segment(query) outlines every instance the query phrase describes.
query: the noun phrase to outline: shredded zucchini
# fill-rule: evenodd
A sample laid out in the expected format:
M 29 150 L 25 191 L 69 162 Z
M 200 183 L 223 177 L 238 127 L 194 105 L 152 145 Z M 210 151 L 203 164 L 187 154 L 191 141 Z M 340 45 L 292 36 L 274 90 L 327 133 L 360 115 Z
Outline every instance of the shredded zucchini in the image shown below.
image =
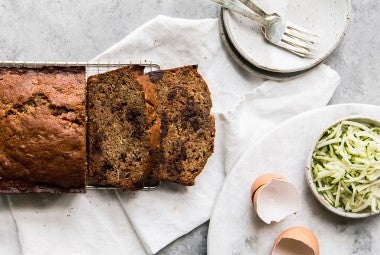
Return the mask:
M 312 157 L 312 166 L 313 180 L 319 193 L 333 206 L 337 208 L 342 208 L 346 211 L 355 213 L 360 212 L 380 212 L 380 127 L 371 124 L 361 123 L 355 121 L 345 120 L 326 130 L 322 137 L 317 144 Z

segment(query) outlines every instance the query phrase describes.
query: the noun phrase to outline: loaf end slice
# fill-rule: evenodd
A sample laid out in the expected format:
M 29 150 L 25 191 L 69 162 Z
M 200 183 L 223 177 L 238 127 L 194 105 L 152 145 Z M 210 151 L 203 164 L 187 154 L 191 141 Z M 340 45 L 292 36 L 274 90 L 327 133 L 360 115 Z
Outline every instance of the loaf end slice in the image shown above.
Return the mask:
M 86 148 L 85 135 L 86 131 L 85 108 L 85 67 L 4 67 L 0 68 L 0 193 L 20 193 L 43 192 L 55 193 L 64 192 L 85 192 L 86 162 Z

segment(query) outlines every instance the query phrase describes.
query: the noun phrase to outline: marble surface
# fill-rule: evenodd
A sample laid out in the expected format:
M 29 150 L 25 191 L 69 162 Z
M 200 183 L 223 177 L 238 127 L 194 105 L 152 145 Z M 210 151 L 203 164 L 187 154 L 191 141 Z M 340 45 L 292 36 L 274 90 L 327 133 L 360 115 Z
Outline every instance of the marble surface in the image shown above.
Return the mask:
M 294 226 L 305 226 L 311 229 L 318 238 L 321 255 L 376 255 L 380 249 L 380 239 L 378 232 L 380 221 L 376 216 L 358 220 L 341 217 L 325 209 L 313 195 L 305 180 L 305 168 L 313 150 L 316 141 L 325 128 L 343 117 L 355 115 L 364 115 L 376 120 L 380 118 L 380 106 L 357 104 L 339 104 L 313 110 L 298 115 L 279 125 L 260 140 L 253 138 L 240 157 L 226 181 L 214 210 L 210 224 L 208 250 L 210 254 L 226 255 L 237 254 L 243 255 L 247 254 L 252 255 L 270 254 L 275 239 L 283 231 Z M 267 224 L 257 217 L 250 199 L 250 186 L 255 178 L 269 172 L 276 172 L 288 179 L 300 192 L 300 208 L 296 213 L 289 216 L 277 223 Z M 255 128 L 251 128 L 251 133 L 256 132 Z M 234 210 L 229 210 L 225 208 L 234 208 Z
M 31 1 L 13 0 L 1 0 L 0 5 L 0 60 L 69 61 L 88 61 L 124 37 L 140 25 L 154 17 L 160 14 L 184 18 L 217 18 L 219 8 L 208 0 L 178 0 L 174 1 L 166 0 L 147 0 L 143 1 L 127 0 L 84 0 L 80 1 L 68 0 L 35 0 Z M 342 103 L 364 103 L 380 105 L 380 88 L 379 84 L 380 68 L 380 36 L 376 31 L 380 31 L 380 2 L 376 0 L 353 0 L 353 10 L 351 22 L 345 38 L 337 49 L 325 62 L 336 70 L 342 76 L 342 83 L 332 99 L 331 104 Z M 206 246 L 207 224 L 204 224 L 187 235 L 179 239 L 162 250 L 159 254 L 206 254 Z

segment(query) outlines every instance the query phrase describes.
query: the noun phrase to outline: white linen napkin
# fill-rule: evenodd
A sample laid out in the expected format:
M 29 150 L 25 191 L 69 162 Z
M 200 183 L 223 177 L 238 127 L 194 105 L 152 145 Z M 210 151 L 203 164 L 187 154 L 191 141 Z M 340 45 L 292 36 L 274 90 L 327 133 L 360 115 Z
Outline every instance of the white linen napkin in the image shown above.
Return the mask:
M 115 254 L 147 254 L 136 235 L 117 197 L 113 191 L 98 191 L 89 191 L 85 194 L 63 194 L 59 195 L 45 194 L 7 195 L 10 199 L 10 207 L 16 223 L 16 229 L 18 233 L 19 252 L 9 253 L 3 254 L 21 254 L 30 255 L 34 254 L 45 255 L 55 254 L 59 255 L 74 254 L 88 255 L 101 254 L 109 254 L 111 250 Z M 1 242 L 1 251 L 9 244 Z
M 0 198 L 0 249 L 2 254 L 21 254 L 21 248 L 19 243 L 18 236 L 17 226 L 12 214 L 11 210 L 9 206 L 9 200 L 7 195 L 1 195 Z
M 325 65 L 320 65 L 305 76 L 286 82 L 267 81 L 251 93 L 246 94 L 244 98 L 237 107 L 224 115 L 226 120 L 225 129 L 226 138 L 225 151 L 225 169 L 227 173 L 232 169 L 240 154 L 249 145 L 256 142 L 277 125 L 284 120 L 302 112 L 325 105 L 328 103 L 340 81 L 339 75 L 329 67 Z
M 226 113 L 224 118 L 216 114 L 216 129 L 215 152 L 210 158 L 203 172 L 197 177 L 195 187 L 185 187 L 175 184 L 163 183 L 159 189 L 149 192 L 120 192 L 119 196 L 135 230 L 148 253 L 155 253 L 177 238 L 189 232 L 209 219 L 214 204 L 224 180 L 224 148 L 226 148 L 226 159 L 234 160 L 246 143 L 245 139 L 249 137 L 258 139 L 264 131 L 252 132 L 246 130 L 267 130 L 277 123 L 300 112 L 327 104 L 340 80 L 336 72 L 327 66 L 321 65 L 313 71 L 300 79 L 282 83 L 269 81 L 255 90 L 254 89 L 263 83 L 262 79 L 250 75 L 237 66 L 224 49 L 219 35 L 218 20 L 214 19 L 192 20 L 179 19 L 162 16 L 158 16 L 137 29 L 124 39 L 91 61 L 150 61 L 160 64 L 162 68 L 171 68 L 185 65 L 198 64 L 200 72 L 208 83 L 212 94 L 214 113 Z M 230 112 L 247 92 L 252 92 L 234 111 Z M 223 126 L 224 119 L 227 120 L 228 130 L 231 134 L 224 134 Z M 228 146 L 224 146 L 224 137 L 227 137 Z M 227 166 L 232 165 L 227 161 Z
M 150 61 L 159 63 L 163 69 L 195 64 L 199 64 L 199 71 L 209 84 L 214 105 L 212 110 L 216 118 L 216 129 L 215 152 L 210 158 L 203 172 L 197 177 L 195 186 L 189 187 L 165 183 L 159 189 L 149 192 L 144 191 L 132 192 L 90 191 L 86 194 L 38 195 L 1 196 L 1 219 L 6 221 L 0 228 L 2 233 L 6 226 L 9 235 L 0 239 L 1 250 L 13 254 L 107 254 L 111 251 L 116 254 L 150 254 L 155 253 L 174 240 L 192 230 L 209 219 L 212 209 L 225 178 L 224 164 L 225 154 L 234 161 L 247 142 L 248 138 L 257 139 L 277 123 L 304 110 L 324 105 L 328 102 L 339 81 L 338 75 L 331 69 L 322 65 L 309 74 L 295 81 L 281 83 L 275 82 L 267 82 L 261 86 L 263 80 L 250 75 L 237 66 L 225 51 L 219 36 L 217 19 L 191 20 L 178 19 L 162 16 L 158 16 L 141 27 L 91 61 Z M 229 134 L 224 133 L 224 124 L 227 124 Z M 245 93 L 249 93 L 243 100 Z M 227 161 L 228 166 L 233 165 Z

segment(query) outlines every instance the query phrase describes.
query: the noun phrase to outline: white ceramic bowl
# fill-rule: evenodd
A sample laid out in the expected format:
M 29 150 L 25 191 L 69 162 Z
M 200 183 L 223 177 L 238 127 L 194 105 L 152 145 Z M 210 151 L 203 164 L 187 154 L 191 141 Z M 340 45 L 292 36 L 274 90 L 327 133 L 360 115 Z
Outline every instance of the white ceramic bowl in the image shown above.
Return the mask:
M 363 116 L 353 115 L 354 116 L 349 116 L 338 120 L 331 124 L 326 128 L 323 131 L 317 138 L 312 148 L 308 157 L 306 171 L 306 180 L 313 194 L 316 198 L 325 208 L 334 213 L 341 216 L 349 218 L 364 218 L 370 216 L 379 214 L 380 213 L 365 212 L 361 212 L 355 213 L 346 211 L 342 208 L 337 208 L 328 203 L 321 194 L 319 194 L 313 181 L 312 166 L 312 157 L 316 146 L 326 130 L 336 125 L 340 122 L 344 120 L 351 120 L 362 123 L 370 123 L 380 127 L 380 121 L 369 118 Z
M 346 31 L 349 21 L 351 10 L 351 4 L 350 0 L 294 0 L 290 1 L 276 0 L 255 0 L 259 6 L 269 13 L 277 13 L 293 22 L 306 28 L 316 33 L 321 37 L 320 42 L 317 46 L 316 58 L 301 58 L 285 50 L 275 46 L 265 40 L 259 25 L 250 19 L 231 11 L 223 9 L 222 12 L 227 33 L 227 35 L 239 54 L 252 64 L 261 69 L 273 72 L 284 73 L 297 72 L 309 69 L 320 63 L 330 55 L 342 39 Z

